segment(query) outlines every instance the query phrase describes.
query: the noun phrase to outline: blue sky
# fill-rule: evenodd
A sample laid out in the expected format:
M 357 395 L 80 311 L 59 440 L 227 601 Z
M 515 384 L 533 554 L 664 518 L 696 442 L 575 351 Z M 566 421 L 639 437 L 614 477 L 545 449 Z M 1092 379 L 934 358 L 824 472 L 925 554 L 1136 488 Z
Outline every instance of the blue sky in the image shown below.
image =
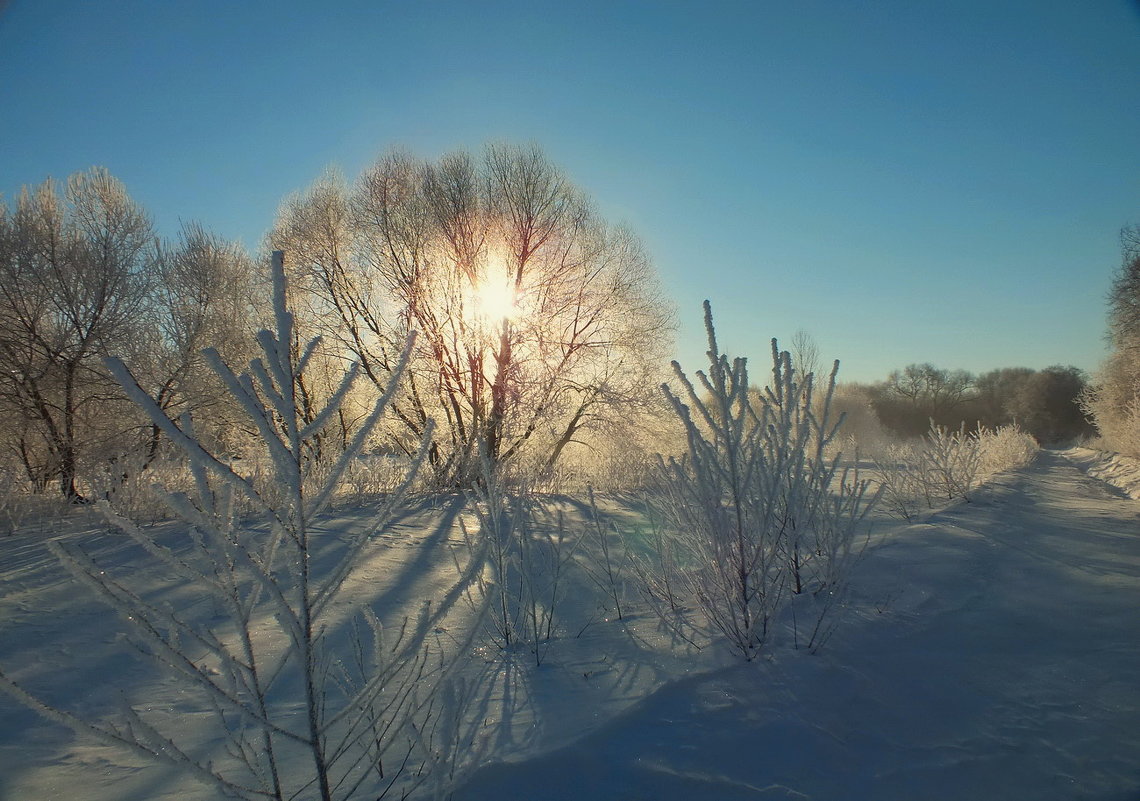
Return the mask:
M 112 171 L 168 234 L 190 219 L 256 248 L 284 196 L 309 184 L 330 164 L 352 177 L 393 144 L 427 157 L 493 140 L 537 141 L 611 219 L 627 222 L 644 240 L 679 311 L 678 356 L 685 367 L 698 367 L 704 351 L 700 301 L 712 300 L 723 347 L 763 363 L 769 338 L 807 329 L 848 380 L 874 380 L 913 361 L 980 372 L 999 366 L 1096 365 L 1104 355 L 1104 296 L 1119 258 L 1118 229 L 1140 221 L 1140 7 L 1125 0 L 925 2 L 419 2 L 202 2 L 0 0 L 0 192 L 10 199 L 22 186 L 102 164 Z

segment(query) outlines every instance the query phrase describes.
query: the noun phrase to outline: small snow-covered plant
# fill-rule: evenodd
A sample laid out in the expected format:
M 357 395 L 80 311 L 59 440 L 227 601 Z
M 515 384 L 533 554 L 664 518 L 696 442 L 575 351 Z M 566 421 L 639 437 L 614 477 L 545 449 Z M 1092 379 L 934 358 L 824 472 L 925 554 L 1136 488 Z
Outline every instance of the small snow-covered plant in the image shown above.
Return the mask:
M 155 761 L 183 769 L 224 796 L 245 799 L 344 799 L 385 795 L 406 767 L 401 793 L 425 778 L 433 756 L 415 750 L 427 714 L 454 714 L 439 702 L 455 655 L 471 645 L 461 632 L 447 649 L 435 635 L 482 568 L 481 554 L 475 554 L 441 598 L 385 628 L 377 611 L 344 593 L 366 553 L 371 536 L 390 516 L 423 458 L 422 450 L 399 488 L 382 503 L 371 521 L 333 537 L 318 537 L 315 524 L 392 397 L 412 343 L 410 339 L 388 386 L 341 457 L 323 469 L 319 485 L 310 480 L 306 446 L 332 418 L 356 378 L 356 367 L 349 370 L 323 410 L 306 418 L 297 407 L 296 380 L 317 346 L 315 339 L 297 357 L 293 348 L 293 318 L 286 308 L 283 254 L 276 252 L 273 261 L 275 330 L 258 334 L 262 355 L 238 375 L 212 349 L 205 352 L 207 361 L 262 438 L 272 481 L 255 483 L 202 444 L 189 417 L 170 420 L 117 359 L 107 362 L 111 372 L 188 460 L 193 485 L 186 492 L 167 492 L 166 503 L 188 525 L 187 541 L 167 547 L 107 508 L 106 512 L 159 566 L 180 579 L 205 602 L 176 609 L 133 587 L 131 573 L 99 565 L 77 546 L 54 546 L 61 563 L 123 617 L 130 640 L 177 679 L 185 701 L 209 713 L 218 747 L 206 753 L 187 742 L 181 721 L 143 704 L 126 703 L 119 716 L 87 721 L 38 699 L 1 673 L 0 687 L 51 719 Z M 240 504 L 256 511 L 244 524 L 234 512 Z M 194 612 L 203 608 L 215 610 L 205 619 Z M 259 489 L 269 483 L 275 488 L 270 496 Z
M 660 619 L 668 623 L 667 627 L 676 630 L 682 624 L 683 600 L 676 585 L 680 570 L 676 561 L 674 537 L 666 531 L 662 521 L 664 516 L 648 499 L 644 506 L 644 526 L 637 530 L 623 532 L 631 570 L 644 598 Z M 668 492 L 658 492 L 658 497 L 668 497 Z
M 567 531 L 562 511 L 548 508 L 523 479 L 510 485 L 500 468 L 483 458 L 480 483 L 468 493 L 477 524 L 473 527 L 460 520 L 468 552 L 486 555 L 469 557 L 468 563 L 484 557 L 488 568 L 478 577 L 475 603 L 487 606 L 488 633 L 493 642 L 506 652 L 520 645 L 531 651 L 537 665 L 541 665 L 556 632 L 559 607 L 565 587 L 563 578 L 575 551 L 566 538 Z
M 1032 461 L 1039 450 L 1036 440 L 1032 436 L 1015 425 L 1005 425 L 993 430 L 980 430 L 978 435 L 981 448 L 981 469 L 984 477 L 1025 465 Z
M 892 445 L 876 464 L 875 477 L 880 486 L 888 511 L 910 521 L 922 507 L 931 508 L 956 498 L 968 499 L 981 470 L 980 432 L 966 433 L 963 426 L 955 432 L 931 422 L 931 428 L 922 438 L 904 443 Z
M 374 500 L 393 490 L 402 483 L 407 467 L 406 460 L 394 455 L 363 454 L 351 463 L 345 474 L 345 501 L 351 504 L 359 504 Z
M 891 444 L 882 455 L 875 460 L 874 478 L 880 487 L 882 502 L 889 513 L 906 520 L 912 520 L 922 508 L 931 504 L 929 493 L 930 486 L 926 473 L 926 460 L 921 445 L 913 442 Z
M 964 422 L 956 432 L 932 422 L 930 429 L 925 436 L 923 455 L 925 462 L 925 472 L 933 493 L 943 496 L 947 500 L 961 498 L 968 501 L 970 494 L 976 483 L 981 466 L 980 432 L 966 432 Z
M 887 509 L 905 519 L 912 519 L 922 505 L 930 508 L 957 498 L 969 501 L 972 490 L 995 473 L 1021 466 L 1031 461 L 1039 447 L 1031 436 L 1016 426 L 1005 426 L 992 430 L 981 427 L 967 434 L 963 425 L 956 431 L 932 423 L 929 432 L 921 439 L 891 446 L 876 464 L 876 479 L 881 486 Z
M 98 470 L 92 470 L 89 482 L 90 497 L 102 499 L 119 514 L 141 524 L 154 524 L 169 518 L 171 511 L 161 497 L 152 490 L 155 485 L 160 484 L 169 491 L 189 489 L 194 479 L 185 465 L 175 460 L 163 458 L 144 459 L 136 454 L 128 453 L 101 465 Z
M 774 618 L 793 594 L 837 598 L 858 552 L 857 536 L 875 499 L 866 482 L 840 469 L 840 455 L 825 456 L 843 421 L 829 419 L 838 366 L 835 362 L 824 395 L 818 404 L 813 402 L 814 376 L 798 376 L 789 355 L 772 342 L 772 383 L 758 393 L 750 387 L 745 358 L 730 360 L 718 351 L 710 304 L 705 302 L 705 321 L 709 344 L 709 370 L 696 373 L 700 391 L 674 361 L 674 368 L 684 400 L 665 384 L 661 389 L 687 431 L 686 455 L 662 461 L 662 492 L 657 504 L 664 512 L 677 572 L 670 580 L 695 602 L 709 628 L 719 632 L 746 661 L 757 657 L 768 640 Z M 819 614 L 810 645 L 814 647 L 824 619 L 835 605 L 829 601 L 814 610 Z
M 625 589 L 624 569 L 629 557 L 624 550 L 624 544 L 614 525 L 605 525 L 599 512 L 593 488 L 588 485 L 587 490 L 590 513 L 590 529 L 597 547 L 597 557 L 594 564 L 586 564 L 586 572 L 604 594 L 608 603 L 612 602 L 614 610 L 618 620 L 623 619 L 622 601 Z

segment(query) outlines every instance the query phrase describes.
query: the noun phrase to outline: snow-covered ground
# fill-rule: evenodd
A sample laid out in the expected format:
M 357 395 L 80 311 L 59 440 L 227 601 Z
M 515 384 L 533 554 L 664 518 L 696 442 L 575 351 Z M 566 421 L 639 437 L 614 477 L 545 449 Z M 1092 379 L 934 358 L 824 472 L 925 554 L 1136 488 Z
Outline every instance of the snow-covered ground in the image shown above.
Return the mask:
M 1140 799 L 1140 509 L 1054 454 L 1044 451 L 1034 465 L 999 478 L 969 504 L 961 504 L 880 538 L 864 563 L 851 617 L 819 657 L 782 649 L 761 665 L 737 665 L 665 687 L 582 741 L 527 763 L 486 767 L 456 798 L 465 801 L 496 798 L 748 799 L 1128 799 Z
M 879 520 L 842 625 L 820 655 L 812 656 L 779 641 L 759 663 L 738 664 L 719 648 L 675 647 L 631 595 L 631 614 L 619 622 L 581 582 L 567 593 L 562 635 L 537 669 L 527 654 L 481 649 L 466 666 L 477 697 L 470 721 L 484 766 L 454 793 L 456 801 L 521 798 L 566 799 L 1084 799 L 1137 801 L 1140 785 L 1140 506 L 1054 452 L 1043 452 L 1032 466 L 999 477 L 972 500 L 931 515 L 918 525 Z M 90 709 L 113 702 L 119 686 L 182 715 L 188 732 L 202 719 L 115 645 L 115 619 L 65 579 L 36 538 L 16 536 L 0 540 L 0 666 L 63 702 Z M 211 792 L 162 770 L 130 762 L 118 768 L 114 752 L 85 742 L 0 697 L 0 799 L 208 799 Z M 411 511 L 381 538 L 363 577 L 387 603 L 403 603 L 431 589 L 430 551 L 455 538 L 456 506 L 448 501 Z M 115 535 L 89 535 L 87 539 L 107 560 L 129 565 L 136 556 Z M 175 603 L 191 598 L 191 587 L 159 587 Z
M 1090 475 L 1103 481 L 1121 490 L 1131 499 L 1140 499 L 1140 460 L 1119 454 L 1083 448 L 1071 448 L 1060 452 L 1068 459 Z

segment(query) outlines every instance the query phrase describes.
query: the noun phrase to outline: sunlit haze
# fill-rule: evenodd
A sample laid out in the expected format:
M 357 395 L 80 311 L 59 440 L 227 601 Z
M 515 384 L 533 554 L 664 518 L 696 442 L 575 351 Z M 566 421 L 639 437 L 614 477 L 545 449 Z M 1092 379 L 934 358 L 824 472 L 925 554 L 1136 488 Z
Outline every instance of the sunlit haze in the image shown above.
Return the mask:
M 871 381 L 914 361 L 979 372 L 997 367 L 1069 364 L 1091 371 L 1104 356 L 1104 297 L 1119 256 L 1118 229 L 1140 218 L 1140 10 L 1124 0 L 1085 3 L 993 2 L 927 3 L 624 2 L 240 3 L 73 2 L 18 0 L 0 6 L 0 192 L 10 199 L 22 186 L 105 165 L 168 234 L 193 219 L 256 250 L 286 195 L 310 184 L 331 164 L 351 179 L 393 145 L 429 159 L 461 146 L 477 151 L 487 141 L 536 142 L 611 220 L 625 222 L 641 237 L 679 314 L 677 358 L 697 367 L 704 350 L 700 301 L 711 299 L 725 350 L 763 360 L 769 337 L 810 331 L 825 358 L 842 359 L 841 379 Z M 482 297 L 487 316 L 509 315 L 510 297 Z
M 513 288 L 505 282 L 489 280 L 482 283 L 475 288 L 474 297 L 478 315 L 492 324 L 513 318 L 517 312 Z

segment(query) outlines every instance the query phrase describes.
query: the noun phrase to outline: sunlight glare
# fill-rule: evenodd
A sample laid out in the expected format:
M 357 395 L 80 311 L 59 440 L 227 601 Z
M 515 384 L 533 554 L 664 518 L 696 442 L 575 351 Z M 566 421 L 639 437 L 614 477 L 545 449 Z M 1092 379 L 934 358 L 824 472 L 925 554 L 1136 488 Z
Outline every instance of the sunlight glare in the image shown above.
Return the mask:
M 514 287 L 508 282 L 496 277 L 488 277 L 475 288 L 474 295 L 475 306 L 478 316 L 487 322 L 496 323 L 512 320 L 518 312 Z

